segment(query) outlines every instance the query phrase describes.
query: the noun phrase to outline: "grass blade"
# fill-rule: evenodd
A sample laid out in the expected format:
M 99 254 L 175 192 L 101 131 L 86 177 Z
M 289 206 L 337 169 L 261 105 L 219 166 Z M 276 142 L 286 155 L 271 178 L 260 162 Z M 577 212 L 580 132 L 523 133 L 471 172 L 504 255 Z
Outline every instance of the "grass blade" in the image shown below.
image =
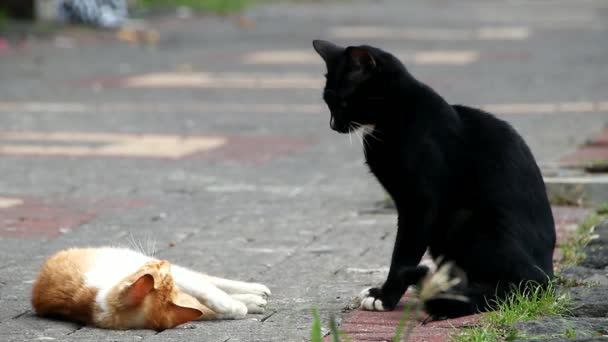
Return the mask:
M 321 322 L 317 309 L 313 307 L 312 311 L 313 317 L 313 321 L 311 331 L 311 337 L 310 335 L 311 342 L 322 342 L 323 339 L 322 336 Z

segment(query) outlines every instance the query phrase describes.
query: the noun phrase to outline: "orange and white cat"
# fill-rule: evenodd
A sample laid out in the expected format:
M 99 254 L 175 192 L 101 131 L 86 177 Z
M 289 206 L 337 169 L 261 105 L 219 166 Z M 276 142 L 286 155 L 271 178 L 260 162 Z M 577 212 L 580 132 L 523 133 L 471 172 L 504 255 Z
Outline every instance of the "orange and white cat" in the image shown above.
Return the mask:
M 242 319 L 249 313 L 264 313 L 270 291 L 265 285 L 229 280 L 210 276 L 159 260 L 129 249 L 106 247 L 96 248 L 78 248 L 63 250 L 52 256 L 43 265 L 32 291 L 32 305 L 39 316 L 58 317 L 107 329 L 152 329 L 160 331 L 194 320 L 231 319 Z

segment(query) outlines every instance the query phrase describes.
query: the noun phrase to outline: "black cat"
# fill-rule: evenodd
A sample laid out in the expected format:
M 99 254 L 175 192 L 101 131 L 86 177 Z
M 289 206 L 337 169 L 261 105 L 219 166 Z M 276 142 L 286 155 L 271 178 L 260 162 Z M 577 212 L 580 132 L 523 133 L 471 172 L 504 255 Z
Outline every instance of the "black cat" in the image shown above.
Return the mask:
M 502 298 L 514 288 L 529 283 L 546 284 L 553 276 L 552 256 L 555 244 L 555 227 L 542 176 L 530 150 L 521 137 L 509 124 L 481 110 L 459 105 L 450 105 L 430 87 L 415 79 L 394 55 L 370 46 L 340 47 L 329 42 L 317 40 L 312 45 L 328 65 L 327 79 L 323 97 L 331 112 L 330 127 L 339 133 L 346 133 L 365 125 L 373 131 L 364 136 L 364 152 L 369 168 L 393 199 L 398 211 L 398 229 L 389 274 L 382 287 L 369 289 L 363 294 L 362 307 L 369 310 L 392 310 L 409 285 L 417 283 L 429 269 L 418 265 L 427 247 L 434 258 L 441 257 L 444 262 L 451 262 L 466 273 L 465 285 L 450 292 L 468 297 L 468 301 L 457 300 L 450 296 L 440 296 L 425 303 L 425 309 L 435 318 L 456 317 L 490 309 L 497 298 Z

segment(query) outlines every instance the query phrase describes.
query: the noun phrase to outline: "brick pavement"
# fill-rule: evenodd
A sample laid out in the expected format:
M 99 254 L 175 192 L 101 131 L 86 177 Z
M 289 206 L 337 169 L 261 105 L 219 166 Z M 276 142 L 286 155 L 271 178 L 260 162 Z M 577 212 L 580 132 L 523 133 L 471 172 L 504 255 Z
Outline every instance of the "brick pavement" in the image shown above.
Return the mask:
M 592 136 L 581 146 L 574 152 L 564 156 L 560 160 L 563 165 L 572 167 L 589 166 L 592 164 L 596 164 L 596 168 L 602 167 L 601 171 L 598 168 L 597 172 L 604 172 L 608 171 L 608 128 L 605 127 Z

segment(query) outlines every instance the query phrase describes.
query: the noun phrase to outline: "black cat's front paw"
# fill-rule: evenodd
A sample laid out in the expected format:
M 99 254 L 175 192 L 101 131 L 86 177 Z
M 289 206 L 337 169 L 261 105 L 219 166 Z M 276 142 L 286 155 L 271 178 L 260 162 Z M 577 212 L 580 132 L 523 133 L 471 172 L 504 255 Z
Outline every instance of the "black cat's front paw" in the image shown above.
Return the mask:
M 360 308 L 364 310 L 371 311 L 389 311 L 393 309 L 396 303 L 390 303 L 384 295 L 381 288 L 366 288 L 360 293 L 359 297 L 361 301 Z

